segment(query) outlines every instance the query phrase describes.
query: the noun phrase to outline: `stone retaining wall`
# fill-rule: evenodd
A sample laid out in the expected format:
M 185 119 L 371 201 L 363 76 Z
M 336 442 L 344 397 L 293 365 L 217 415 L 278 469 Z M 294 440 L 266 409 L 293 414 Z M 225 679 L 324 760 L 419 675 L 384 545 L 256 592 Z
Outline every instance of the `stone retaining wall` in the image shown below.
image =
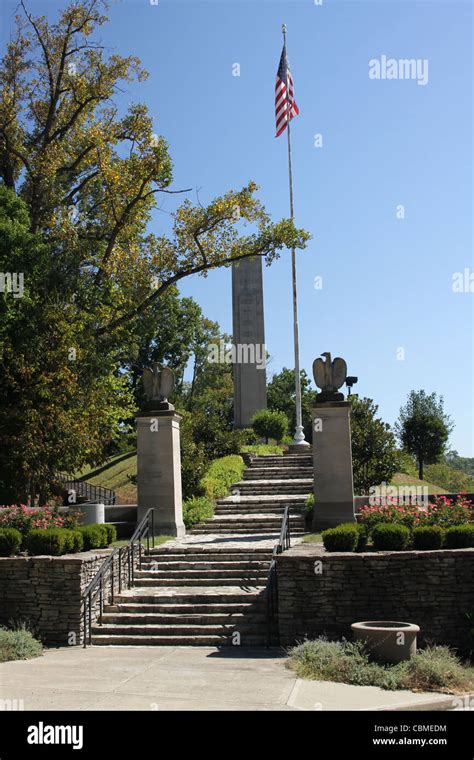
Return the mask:
M 474 644 L 471 632 L 474 628 L 474 622 L 467 619 L 466 613 L 474 613 L 474 549 L 426 551 L 346 553 L 328 553 L 320 546 L 301 544 L 277 556 L 280 640 L 284 646 L 325 633 L 330 637 L 351 636 L 351 622 L 381 619 L 417 623 L 421 628 L 420 638 L 463 648 L 472 648 Z
M 95 575 L 111 550 L 105 549 L 56 557 L 44 556 L 0 558 L 0 624 L 8 624 L 12 622 L 26 622 L 41 640 L 48 644 L 78 644 L 83 642 L 82 594 Z M 92 620 L 97 619 L 98 597 L 93 606 Z M 115 590 L 118 590 L 118 571 L 114 581 Z M 122 579 L 125 580 L 126 567 L 122 572 Z

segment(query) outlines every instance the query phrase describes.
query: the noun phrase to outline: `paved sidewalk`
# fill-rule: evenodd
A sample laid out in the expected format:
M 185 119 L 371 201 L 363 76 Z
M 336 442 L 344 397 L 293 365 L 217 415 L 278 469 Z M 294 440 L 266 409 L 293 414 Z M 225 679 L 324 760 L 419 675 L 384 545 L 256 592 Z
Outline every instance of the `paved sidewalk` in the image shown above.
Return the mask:
M 0 664 L 0 700 L 22 700 L 25 710 L 321 710 L 339 710 L 422 709 L 429 704 L 435 709 L 446 708 L 452 699 L 441 694 L 416 694 L 404 691 L 391 692 L 372 687 L 363 687 L 298 679 L 285 665 L 285 656 L 277 650 L 243 650 L 200 647 L 156 647 L 63 648 L 47 650 L 44 656 L 27 661 L 17 661 Z

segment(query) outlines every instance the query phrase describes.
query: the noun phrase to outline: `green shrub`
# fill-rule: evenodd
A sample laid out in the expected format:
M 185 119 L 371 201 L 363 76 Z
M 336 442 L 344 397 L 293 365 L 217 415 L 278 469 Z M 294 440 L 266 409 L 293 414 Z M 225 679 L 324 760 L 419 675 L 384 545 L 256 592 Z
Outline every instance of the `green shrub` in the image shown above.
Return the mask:
M 360 552 L 365 550 L 367 546 L 368 538 L 368 532 L 366 526 L 356 522 L 355 526 L 358 532 L 358 541 L 357 545 L 356 550 Z
M 214 460 L 210 465 L 205 475 L 200 482 L 200 487 L 203 495 L 209 499 L 221 498 L 228 495 L 231 486 L 235 483 L 241 480 L 245 467 L 242 457 L 239 455 L 230 455 Z
M 22 659 L 27 659 L 38 656 L 42 654 L 42 646 L 41 644 L 24 625 L 14 630 L 9 630 L 0 626 L 0 662 L 4 662 Z
M 335 641 L 329 641 L 324 636 L 315 640 L 307 641 L 290 650 L 290 658 L 287 665 L 301 678 L 340 682 L 356 685 L 371 686 L 377 686 L 387 689 L 397 689 L 397 681 L 395 677 L 391 676 L 390 671 L 377 664 L 370 661 L 363 642 Z
M 183 520 L 186 528 L 189 529 L 195 525 L 213 516 L 214 512 L 214 502 L 210 499 L 206 497 L 193 497 L 183 502 Z
M 104 532 L 101 528 L 105 527 L 95 524 L 88 525 L 79 526 L 79 531 L 81 532 L 83 540 L 83 547 L 85 551 L 101 548 L 104 542 Z
M 107 545 L 111 544 L 117 540 L 117 530 L 115 525 L 105 523 L 103 527 L 106 529 L 107 533 Z
M 440 526 L 421 526 L 423 527 L 418 527 L 413 530 L 413 544 L 415 549 L 426 550 L 443 548 L 445 532 Z
M 405 549 L 408 545 L 410 538 L 410 532 L 408 528 L 401 524 L 387 523 L 381 523 L 374 527 L 371 534 L 374 547 L 376 551 L 390 550 L 397 551 Z
M 25 540 L 26 549 L 30 555 L 38 555 L 42 554 L 55 556 L 59 556 L 74 551 L 75 541 L 74 532 L 67 529 L 59 528 L 49 528 L 47 529 L 34 529 L 29 532 Z
M 266 444 L 271 439 L 275 440 L 278 444 L 286 434 L 288 429 L 288 418 L 284 412 L 267 409 L 262 409 L 254 414 L 251 421 L 252 428 L 258 436 L 266 439 Z
M 0 556 L 5 557 L 15 555 L 19 553 L 22 540 L 22 534 L 17 530 L 13 528 L 0 528 Z
M 474 547 L 474 523 L 451 527 L 446 530 L 446 548 L 461 548 Z
M 82 532 L 78 529 L 71 531 L 72 535 L 72 546 L 70 550 L 73 553 L 82 551 L 84 546 L 84 541 Z
M 322 538 L 326 550 L 330 552 L 353 552 L 358 545 L 360 533 L 355 523 L 343 524 L 326 530 L 322 532 Z
M 423 649 L 418 650 L 417 654 L 409 660 L 396 666 L 400 684 L 399 688 L 405 688 L 420 692 L 425 691 L 440 691 L 454 693 L 471 690 L 474 686 L 473 671 L 464 667 L 456 655 L 447 646 L 429 646 Z
M 315 640 L 306 641 L 290 650 L 290 657 L 287 664 L 300 678 L 323 680 L 357 685 L 376 686 L 387 690 L 402 689 L 410 689 L 414 691 L 441 691 L 451 693 L 471 690 L 474 686 L 472 669 L 466 668 L 449 648 L 440 645 L 418 650 L 417 654 L 409 660 L 395 665 L 384 665 L 370 661 L 368 653 L 362 641 L 329 641 L 324 636 Z

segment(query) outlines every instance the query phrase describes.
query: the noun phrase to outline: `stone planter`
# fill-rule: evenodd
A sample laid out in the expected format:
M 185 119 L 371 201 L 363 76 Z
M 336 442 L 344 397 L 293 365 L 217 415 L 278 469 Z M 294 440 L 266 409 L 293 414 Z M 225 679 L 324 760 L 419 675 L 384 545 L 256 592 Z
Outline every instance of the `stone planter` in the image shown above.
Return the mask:
M 419 625 L 396 621 L 365 621 L 351 624 L 354 635 L 354 640 L 364 640 L 368 650 L 374 659 L 387 663 L 397 663 L 409 659 L 417 653 L 417 635 L 420 631 Z
M 88 503 L 80 505 L 81 518 L 80 519 L 80 524 L 84 525 L 91 524 L 105 524 L 105 507 L 103 503 Z

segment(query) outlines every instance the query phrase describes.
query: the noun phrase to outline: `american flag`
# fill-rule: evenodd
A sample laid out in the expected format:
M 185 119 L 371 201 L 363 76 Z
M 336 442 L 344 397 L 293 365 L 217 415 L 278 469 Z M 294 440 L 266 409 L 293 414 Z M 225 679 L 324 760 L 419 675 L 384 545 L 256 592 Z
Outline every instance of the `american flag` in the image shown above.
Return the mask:
M 293 80 L 289 66 L 286 51 L 286 44 L 284 44 L 277 73 L 275 89 L 275 106 L 276 128 L 276 137 L 280 136 L 284 131 L 289 121 L 295 116 L 299 114 L 299 110 L 294 98 Z M 287 92 L 287 85 L 288 87 L 288 95 Z

